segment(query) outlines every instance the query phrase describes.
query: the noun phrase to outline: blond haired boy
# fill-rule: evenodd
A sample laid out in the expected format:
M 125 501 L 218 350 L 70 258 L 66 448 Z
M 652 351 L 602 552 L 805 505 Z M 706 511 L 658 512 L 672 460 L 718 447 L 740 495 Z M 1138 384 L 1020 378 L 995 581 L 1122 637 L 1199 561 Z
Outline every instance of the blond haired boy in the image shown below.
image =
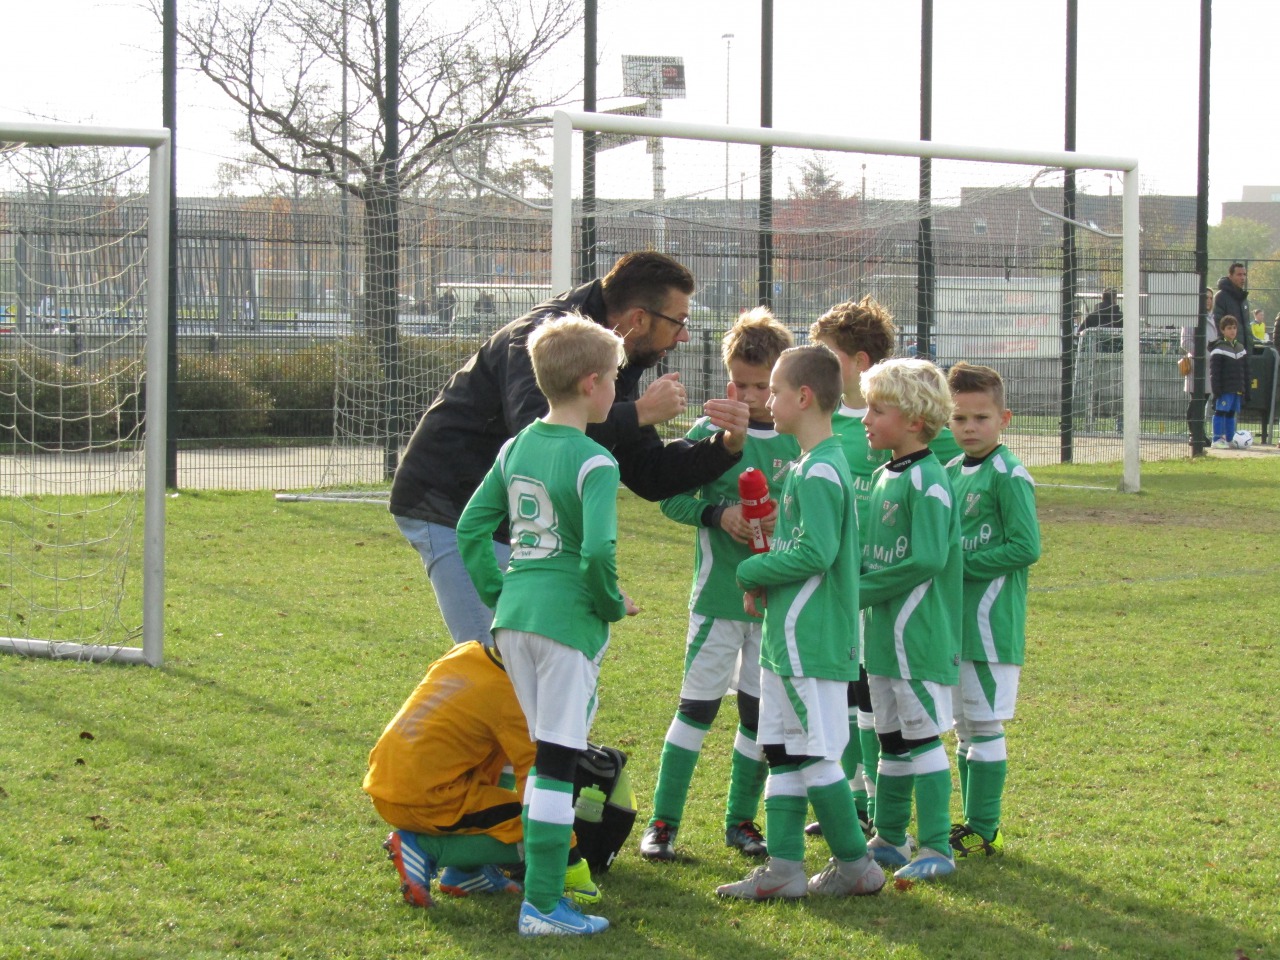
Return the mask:
M 661 508 L 666 517 L 697 529 L 683 680 L 677 709 L 664 739 L 651 817 L 638 847 L 643 859 L 668 861 L 676 858 L 675 844 L 692 778 L 704 741 L 726 693 L 735 690 L 739 723 L 733 750 L 724 824 L 726 844 L 753 858 L 767 856 L 767 849 L 756 821 L 766 768 L 756 737 L 759 718 L 761 619 L 745 613 L 735 570 L 750 553 L 750 529 L 739 501 L 738 476 L 750 467 L 762 471 L 776 502 L 786 468 L 800 453 L 795 437 L 776 431 L 768 405 L 770 372 L 781 353 L 792 345 L 792 334 L 763 306 L 741 316 L 723 337 L 722 352 L 733 396 L 749 405 L 749 424 L 741 461 L 723 476 L 692 491 L 662 501 Z M 696 422 L 685 438 L 694 443 L 718 431 L 707 417 Z
M 530 337 L 528 347 L 539 388 L 549 401 L 550 411 L 507 442 L 461 515 L 457 528 L 459 551 L 483 602 L 494 610 L 493 635 L 537 748 L 524 795 L 525 892 L 517 926 L 521 935 L 592 934 L 608 928 L 605 918 L 582 914 L 570 898 L 562 897 L 573 823 L 572 788 L 579 751 L 585 748 L 594 711 L 599 668 L 609 641 L 609 624 L 636 610 L 618 588 L 615 556 L 618 465 L 611 453 L 585 435 L 586 424 L 603 422 L 612 406 L 617 369 L 624 357 L 621 338 L 608 329 L 580 316 L 570 315 L 543 323 Z M 505 576 L 499 567 L 489 540 L 505 522 L 510 528 L 511 557 Z
M 876 834 L 867 845 L 879 863 L 897 868 L 896 879 L 932 879 L 955 871 L 949 845 L 951 773 L 940 735 L 951 726 L 951 688 L 957 683 L 960 649 L 958 623 L 953 612 L 962 605 L 962 568 L 959 520 L 946 472 L 928 445 L 952 414 L 951 395 L 943 374 L 930 360 L 890 358 L 862 374 L 861 383 L 868 405 L 864 423 L 870 447 L 891 452 L 892 459 L 877 472 L 871 493 L 868 522 L 863 534 L 860 601 L 865 611 L 864 653 L 877 735 L 882 747 L 877 778 Z M 914 793 L 920 849 L 913 860 L 906 833 Z

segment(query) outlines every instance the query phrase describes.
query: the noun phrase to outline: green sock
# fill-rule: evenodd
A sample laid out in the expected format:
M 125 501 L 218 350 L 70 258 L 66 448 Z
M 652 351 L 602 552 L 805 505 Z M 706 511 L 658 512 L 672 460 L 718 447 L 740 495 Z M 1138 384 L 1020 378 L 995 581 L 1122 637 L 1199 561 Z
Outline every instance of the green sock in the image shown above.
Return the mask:
M 875 827 L 877 834 L 897 847 L 906 844 L 906 830 L 910 819 L 914 781 L 910 755 L 881 753 L 877 778 Z
M 962 816 L 963 823 L 968 821 L 969 786 L 968 787 L 969 776 L 968 743 L 962 742 L 957 744 L 956 761 L 961 796 Z
M 662 750 L 654 796 L 652 820 L 661 820 L 673 827 L 678 827 L 681 822 L 689 788 L 709 724 L 699 723 L 678 712 L 670 725 Z
M 797 766 L 788 764 L 771 768 L 769 776 L 774 782 L 767 788 L 764 802 L 769 855 L 780 859 L 804 862 L 804 829 L 808 803 L 804 788 L 803 777 Z
M 418 843 L 432 858 L 438 868 L 453 866 L 469 869 L 473 869 L 486 864 L 512 864 L 520 862 L 523 858 L 519 844 L 507 844 L 484 834 L 440 836 L 417 833 Z
M 535 780 L 529 804 L 525 807 L 525 829 L 524 840 L 526 859 L 524 898 L 541 912 L 548 913 L 554 909 L 563 894 L 567 861 L 572 835 L 572 783 L 539 776 Z
M 975 738 L 968 763 L 968 789 L 965 807 L 966 823 L 988 841 L 993 838 L 1000 824 L 1002 808 L 1002 797 L 1007 775 L 1007 764 L 1004 735 Z
M 912 750 L 912 758 L 918 839 L 920 847 L 928 847 L 943 853 L 949 853 L 949 839 L 951 819 L 950 804 L 952 781 L 947 753 L 941 742 L 936 741 L 930 745 Z
M 761 758 L 754 733 L 739 725 L 731 760 L 731 773 L 726 808 L 725 828 L 728 829 L 744 821 L 755 821 L 758 816 L 761 796 L 768 770 L 765 761 Z
M 808 789 L 807 796 L 823 829 L 823 836 L 834 856 L 841 861 L 854 861 L 866 855 L 865 838 L 857 820 L 857 812 L 847 782 L 842 781 Z
M 850 706 L 848 718 L 849 739 L 841 757 L 841 765 L 850 788 L 853 794 L 856 809 L 865 816 L 867 808 L 867 793 L 864 782 L 863 752 L 857 720 L 857 708 Z
M 867 797 L 866 814 L 869 821 L 874 823 L 876 818 L 877 800 L 877 782 L 880 753 L 880 745 L 878 737 L 873 727 L 864 727 L 860 726 L 858 732 L 862 753 L 864 773 L 867 789 Z

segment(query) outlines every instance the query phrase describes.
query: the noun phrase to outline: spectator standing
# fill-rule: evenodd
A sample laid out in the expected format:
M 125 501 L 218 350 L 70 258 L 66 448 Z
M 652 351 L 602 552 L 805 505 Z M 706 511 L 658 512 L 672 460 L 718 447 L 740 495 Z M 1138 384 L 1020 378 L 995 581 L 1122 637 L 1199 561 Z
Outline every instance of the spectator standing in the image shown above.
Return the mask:
M 1228 275 L 1220 279 L 1214 303 L 1214 317 L 1220 331 L 1224 317 L 1231 316 L 1237 320 L 1238 339 L 1242 342 L 1247 355 L 1253 353 L 1253 340 L 1247 286 L 1248 275 L 1246 267 L 1241 262 L 1235 262 L 1230 265 Z

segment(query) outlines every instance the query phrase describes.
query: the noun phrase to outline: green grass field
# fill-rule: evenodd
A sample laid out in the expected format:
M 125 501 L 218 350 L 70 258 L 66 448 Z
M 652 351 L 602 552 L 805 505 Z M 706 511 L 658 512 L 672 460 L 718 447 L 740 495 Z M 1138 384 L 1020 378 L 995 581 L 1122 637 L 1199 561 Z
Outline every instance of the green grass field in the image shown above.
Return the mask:
M 166 666 L 160 670 L 0 657 L 0 957 L 506 958 L 511 957 L 718 958 L 1194 958 L 1280 958 L 1280 755 L 1276 731 L 1280 600 L 1280 456 L 1147 464 L 1140 496 L 1044 485 L 1039 494 L 1045 556 L 1032 573 L 1028 657 L 1017 720 L 1011 724 L 1004 858 L 964 863 L 954 878 L 855 901 L 754 905 L 717 902 L 714 885 L 742 876 L 749 865 L 722 845 L 721 808 L 732 729 L 728 704 L 707 743 L 680 839 L 687 860 L 674 865 L 645 864 L 630 845 L 602 882 L 612 929 L 595 942 L 523 941 L 515 935 L 515 898 L 449 900 L 424 913 L 400 902 L 396 874 L 380 848 L 386 829 L 359 788 L 369 748 L 446 639 L 418 560 L 379 507 L 275 503 L 269 494 L 185 494 L 169 502 Z M 689 533 L 624 493 L 619 546 L 624 584 L 644 612 L 618 627 L 604 668 L 596 739 L 628 749 L 643 818 L 679 684 L 691 546 Z M 1113 484 L 1115 468 L 1037 469 L 1042 483 Z M 810 842 L 809 867 L 819 869 L 826 847 Z

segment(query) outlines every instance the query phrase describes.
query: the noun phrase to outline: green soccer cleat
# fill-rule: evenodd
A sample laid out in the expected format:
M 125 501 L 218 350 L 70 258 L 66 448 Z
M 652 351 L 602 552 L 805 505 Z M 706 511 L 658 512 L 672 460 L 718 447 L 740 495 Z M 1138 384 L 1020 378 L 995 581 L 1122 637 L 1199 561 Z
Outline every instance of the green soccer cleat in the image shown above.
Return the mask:
M 953 827 L 950 837 L 950 846 L 955 857 L 962 858 L 972 855 L 994 856 L 1003 853 L 1003 837 L 998 827 L 991 840 L 985 839 L 976 831 L 965 825 L 958 825 L 958 829 Z

